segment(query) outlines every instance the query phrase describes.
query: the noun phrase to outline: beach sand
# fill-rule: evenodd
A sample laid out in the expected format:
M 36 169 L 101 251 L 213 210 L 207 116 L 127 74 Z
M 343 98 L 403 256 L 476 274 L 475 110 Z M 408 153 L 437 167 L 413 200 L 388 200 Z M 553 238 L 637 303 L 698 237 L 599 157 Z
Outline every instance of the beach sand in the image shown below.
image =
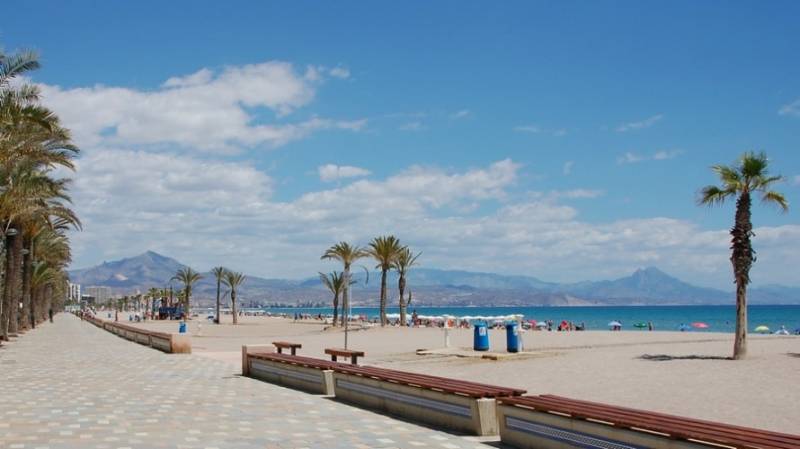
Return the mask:
M 800 433 L 800 336 L 749 335 L 749 358 L 742 361 L 729 361 L 734 335 L 705 332 L 588 331 L 584 332 L 524 332 L 525 353 L 493 361 L 472 357 L 458 357 L 447 352 L 472 355 L 472 330 L 456 329 L 450 331 L 451 350 L 444 351 L 444 330 L 436 328 L 374 328 L 349 332 L 349 347 L 366 352 L 365 364 L 527 389 L 530 394 L 555 394 L 569 397 L 791 433 Z M 198 318 L 189 322 L 194 353 L 230 362 L 233 370 L 241 364 L 241 346 L 245 344 L 268 344 L 279 339 L 302 343 L 301 355 L 324 358 L 324 347 L 343 347 L 344 331 L 312 320 L 294 322 L 290 319 L 267 317 L 242 317 L 238 326 L 231 325 L 227 315 L 220 326 Z M 151 321 L 137 325 L 160 331 L 177 332 L 178 321 Z M 491 330 L 491 352 L 505 353 L 505 332 Z M 419 349 L 433 350 L 433 355 L 417 355 Z

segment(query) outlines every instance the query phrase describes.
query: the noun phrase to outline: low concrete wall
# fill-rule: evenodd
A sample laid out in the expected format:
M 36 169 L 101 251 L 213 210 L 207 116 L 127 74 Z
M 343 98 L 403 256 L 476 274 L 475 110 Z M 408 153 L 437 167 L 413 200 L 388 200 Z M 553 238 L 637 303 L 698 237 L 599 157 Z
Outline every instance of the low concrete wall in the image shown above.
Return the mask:
M 242 350 L 242 375 L 301 390 L 316 394 L 333 395 L 333 372 L 329 370 L 323 370 L 256 358 L 251 356 L 254 352 L 274 352 L 274 345 L 243 345 Z
M 479 399 L 376 380 L 338 372 L 333 372 L 335 398 L 412 420 L 481 436 L 496 435 L 498 431 L 495 400 L 486 398 Z
M 499 404 L 497 408 L 497 416 L 499 420 L 499 430 L 502 443 L 522 449 L 690 449 L 709 449 L 708 445 L 673 439 L 653 433 L 623 429 L 609 425 L 523 408 Z
M 333 371 L 329 370 L 323 370 L 299 366 L 267 360 L 249 357 L 249 364 L 248 375 L 251 377 L 277 384 L 298 389 L 316 394 L 329 395 L 333 395 Z
M 88 316 L 83 319 L 98 327 L 128 340 L 169 353 L 183 353 L 187 354 L 191 353 L 191 337 L 187 334 L 170 334 L 151 331 L 122 324 L 103 320 L 95 317 Z

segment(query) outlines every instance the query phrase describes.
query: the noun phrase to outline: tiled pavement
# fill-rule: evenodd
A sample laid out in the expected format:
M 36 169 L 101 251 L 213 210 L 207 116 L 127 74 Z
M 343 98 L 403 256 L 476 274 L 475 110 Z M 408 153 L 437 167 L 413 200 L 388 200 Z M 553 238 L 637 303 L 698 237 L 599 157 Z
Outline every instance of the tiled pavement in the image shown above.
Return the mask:
M 126 341 L 66 314 L 59 314 L 54 323 L 41 326 L 0 349 L 0 448 L 90 448 L 107 449 L 130 448 L 416 448 L 424 449 L 492 448 L 474 438 L 454 435 L 415 425 L 320 397 L 235 375 L 235 368 L 222 362 L 194 355 L 170 355 Z

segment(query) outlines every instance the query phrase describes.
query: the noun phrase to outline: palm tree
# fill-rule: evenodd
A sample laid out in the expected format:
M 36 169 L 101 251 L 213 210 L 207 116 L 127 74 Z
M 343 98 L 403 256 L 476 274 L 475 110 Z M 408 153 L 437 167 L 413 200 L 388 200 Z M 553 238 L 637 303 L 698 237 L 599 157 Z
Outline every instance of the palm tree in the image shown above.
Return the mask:
M 380 318 L 382 327 L 387 324 L 386 310 L 387 294 L 387 275 L 395 261 L 402 248 L 399 239 L 392 235 L 388 236 L 375 237 L 372 242 L 369 243 L 368 254 L 375 259 L 378 263 L 375 267 L 381 270 L 380 308 Z
M 216 281 L 216 304 L 215 313 L 216 311 L 214 322 L 217 324 L 221 324 L 220 305 L 220 296 L 221 284 L 228 270 L 225 267 L 219 266 L 213 268 L 212 271 L 215 277 Z
M 237 314 L 236 301 L 237 289 L 243 284 L 246 279 L 245 275 L 239 272 L 226 271 L 224 281 L 226 286 L 228 286 L 230 290 L 231 302 L 232 306 L 233 322 L 234 325 L 238 324 L 238 318 Z
M 349 317 L 347 312 L 349 307 L 351 276 L 350 272 L 352 264 L 361 258 L 367 257 L 369 255 L 362 247 L 351 245 L 346 242 L 340 242 L 327 249 L 321 257 L 322 260 L 337 260 L 343 263 L 344 270 L 342 275 L 344 279 L 343 294 L 343 310 L 345 311 L 342 318 L 345 329 L 345 348 L 347 348 L 347 333 Z
M 190 319 L 190 312 L 191 292 L 194 284 L 204 277 L 201 274 L 195 271 L 190 267 L 186 267 L 178 270 L 175 276 L 169 280 L 176 280 L 184 284 L 183 297 L 185 306 L 184 309 L 185 319 Z
M 737 315 L 733 359 L 742 359 L 746 357 L 747 310 L 746 305 L 746 290 L 750 280 L 749 271 L 755 260 L 755 253 L 751 244 L 752 231 L 751 212 L 751 193 L 759 193 L 762 202 L 776 205 L 785 212 L 788 210 L 788 203 L 783 194 L 769 189 L 773 184 L 782 180 L 783 176 L 770 176 L 768 172 L 768 159 L 765 153 L 745 152 L 733 166 L 716 165 L 711 168 L 720 178 L 722 186 L 710 185 L 702 188 L 698 203 L 709 206 L 721 204 L 727 199 L 736 197 L 736 208 L 734 225 L 730 232 L 731 236 L 731 260 L 736 288 L 736 297 Z
M 161 290 L 155 287 L 151 287 L 148 291 L 147 295 L 149 298 L 149 303 L 148 310 L 152 313 L 155 307 L 155 302 L 157 298 L 161 298 Z M 150 317 L 153 318 L 155 317 Z
M 73 168 L 72 161 L 78 150 L 71 142 L 69 131 L 61 127 L 57 116 L 39 104 L 39 89 L 34 85 L 12 83 L 13 79 L 39 67 L 38 59 L 35 53 L 25 51 L 10 56 L 0 52 L 0 222 L 2 245 L 0 263 L 4 272 L 0 305 L 0 333 L 5 338 L 19 326 L 22 330 L 34 326 L 44 311 L 33 293 L 33 277 L 35 268 L 39 262 L 47 260 L 51 269 L 57 272 L 54 278 L 66 280 L 64 269 L 69 261 L 69 244 L 63 233 L 64 224 L 70 224 L 77 229 L 80 225 L 77 218 L 64 204 L 70 202 L 65 190 L 69 181 L 65 179 L 55 179 L 49 175 L 56 167 Z M 65 287 L 58 283 L 49 283 L 43 286 L 45 293 L 37 296 L 47 301 L 47 310 L 53 305 L 53 295 Z M 23 306 L 21 315 L 16 305 L 21 301 Z M 48 250 L 38 246 L 52 245 Z
M 407 303 L 405 300 L 406 280 L 406 276 L 410 268 L 415 265 L 417 260 L 421 253 L 413 254 L 411 250 L 407 247 L 403 247 L 399 253 L 392 266 L 397 272 L 399 277 L 398 280 L 400 319 L 400 326 L 407 326 L 407 307 L 411 302 L 411 295 L 409 292 L 409 299 Z
M 320 278 L 322 282 L 330 292 L 334 294 L 333 301 L 333 325 L 336 326 L 338 318 L 338 311 L 339 299 L 344 287 L 344 278 L 343 274 L 336 271 L 334 271 L 329 274 L 319 273 Z M 343 312 L 342 316 L 344 316 Z

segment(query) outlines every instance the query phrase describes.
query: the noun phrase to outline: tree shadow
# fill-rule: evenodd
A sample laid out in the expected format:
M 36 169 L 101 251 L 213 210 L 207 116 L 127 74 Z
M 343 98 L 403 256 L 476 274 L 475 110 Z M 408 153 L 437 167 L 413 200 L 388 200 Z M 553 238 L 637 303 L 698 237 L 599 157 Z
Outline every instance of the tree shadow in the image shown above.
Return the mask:
M 732 357 L 715 356 L 697 355 L 688 355 L 678 356 L 663 354 L 645 354 L 637 358 L 642 360 L 662 362 L 664 361 L 683 360 L 732 360 Z

